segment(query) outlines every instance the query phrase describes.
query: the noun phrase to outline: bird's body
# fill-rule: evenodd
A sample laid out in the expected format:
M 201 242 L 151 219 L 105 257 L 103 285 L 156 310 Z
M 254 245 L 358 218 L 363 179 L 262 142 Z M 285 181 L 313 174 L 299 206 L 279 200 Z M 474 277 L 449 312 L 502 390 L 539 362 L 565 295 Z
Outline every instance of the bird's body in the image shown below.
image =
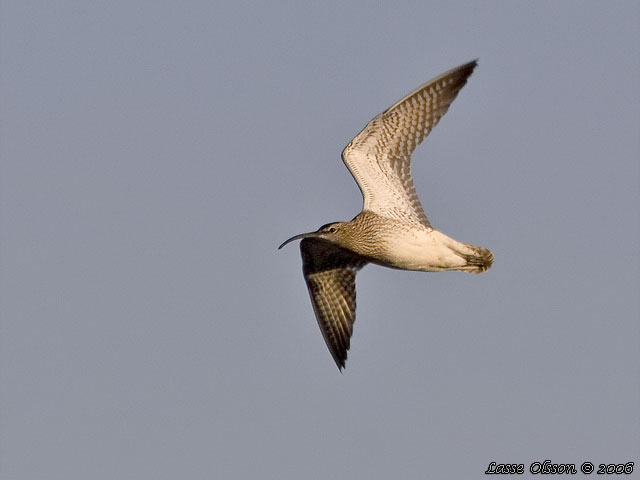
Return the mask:
M 364 258 L 369 262 L 396 269 L 435 272 L 449 270 L 459 270 L 480 273 L 488 268 L 486 264 L 492 256 L 491 251 L 457 241 L 430 226 L 393 219 L 370 212 L 364 211 L 350 221 L 331 224 L 336 230 L 333 234 L 333 242 Z M 485 258 L 481 263 L 469 264 L 469 260 L 476 257 Z
M 410 155 L 444 114 L 476 65 L 475 61 L 456 68 L 421 86 L 372 120 L 343 150 L 343 159 L 362 191 L 364 203 L 362 212 L 349 222 L 337 222 L 325 225 L 317 231 L 295 236 L 283 243 L 280 248 L 293 240 L 302 239 L 301 248 L 304 275 L 318 322 L 328 347 L 339 368 L 344 368 L 355 318 L 355 274 L 368 262 L 392 268 L 432 272 L 451 270 L 482 273 L 492 265 L 493 255 L 488 249 L 459 242 L 433 228 L 427 218 L 418 199 L 410 172 Z

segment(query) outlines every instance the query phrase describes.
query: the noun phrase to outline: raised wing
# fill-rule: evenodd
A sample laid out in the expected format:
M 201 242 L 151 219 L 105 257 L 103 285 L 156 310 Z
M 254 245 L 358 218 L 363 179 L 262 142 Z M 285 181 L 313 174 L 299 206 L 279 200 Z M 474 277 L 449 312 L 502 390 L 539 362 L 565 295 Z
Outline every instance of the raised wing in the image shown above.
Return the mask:
M 430 225 L 419 201 L 411 175 L 411 154 L 444 115 L 477 64 L 475 60 L 449 71 L 421 86 L 370 121 L 367 125 L 345 148 L 342 153 L 343 160 L 358 184 L 363 195 L 364 203 L 363 210 L 371 211 L 380 215 L 405 221 Z
M 322 239 L 306 238 L 301 241 L 300 247 L 303 261 L 303 271 L 316 317 L 325 341 L 339 369 L 344 368 L 351 337 L 355 320 L 356 300 L 355 281 L 356 273 L 368 262 L 350 252 Z

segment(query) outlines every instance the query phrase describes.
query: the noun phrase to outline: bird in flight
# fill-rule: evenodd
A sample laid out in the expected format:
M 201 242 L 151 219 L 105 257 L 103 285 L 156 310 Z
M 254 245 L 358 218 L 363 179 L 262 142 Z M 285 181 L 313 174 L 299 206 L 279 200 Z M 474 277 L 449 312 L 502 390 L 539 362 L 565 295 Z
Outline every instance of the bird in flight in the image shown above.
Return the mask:
M 494 254 L 488 249 L 456 241 L 432 227 L 419 201 L 411 174 L 411 154 L 443 116 L 477 65 L 476 60 L 453 69 L 422 85 L 371 120 L 365 127 L 343 150 L 342 159 L 357 183 L 363 195 L 363 209 L 352 221 L 328 223 L 315 231 L 294 236 L 285 241 L 279 248 L 297 239 L 301 239 L 300 247 L 303 265 L 303 272 L 317 321 L 327 346 L 338 368 L 342 370 L 345 366 L 355 319 L 356 301 L 355 278 L 358 271 L 368 263 L 399 269 L 432 272 L 454 270 L 476 273 L 485 272 L 492 264 Z

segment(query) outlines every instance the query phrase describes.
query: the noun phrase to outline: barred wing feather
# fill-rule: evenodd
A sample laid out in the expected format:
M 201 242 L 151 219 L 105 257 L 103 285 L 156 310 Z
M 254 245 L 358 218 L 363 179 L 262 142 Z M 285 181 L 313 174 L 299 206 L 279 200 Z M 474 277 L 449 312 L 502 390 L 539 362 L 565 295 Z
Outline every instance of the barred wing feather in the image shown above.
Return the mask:
M 364 203 L 363 210 L 411 223 L 417 223 L 430 226 L 419 200 L 411 175 L 411 154 L 444 115 L 476 66 L 477 61 L 472 61 L 447 72 L 421 86 L 370 121 L 367 125 L 345 148 L 342 153 L 343 160 L 358 184 L 363 195 Z
M 321 331 L 325 341 L 339 369 L 344 368 L 349 348 L 355 320 L 356 300 L 355 281 L 356 274 L 367 262 L 353 253 L 327 241 L 315 238 L 306 238 L 301 241 L 300 247 L 303 261 L 303 271 L 314 311 Z

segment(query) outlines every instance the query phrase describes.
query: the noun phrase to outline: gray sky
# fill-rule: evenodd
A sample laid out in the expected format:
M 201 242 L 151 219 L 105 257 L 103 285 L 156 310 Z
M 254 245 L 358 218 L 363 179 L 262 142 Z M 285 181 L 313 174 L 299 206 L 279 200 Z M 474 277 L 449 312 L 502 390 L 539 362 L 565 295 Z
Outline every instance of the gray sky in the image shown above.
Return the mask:
M 584 2 L 328 2 L 306 7 L 299 2 L 51 2 L 3 1 L 0 10 L 0 288 L 2 319 L 0 342 L 0 476 L 3 480 L 138 479 L 482 478 L 489 462 L 609 463 L 640 462 L 640 305 L 639 215 L 640 195 L 640 2 Z M 428 79 L 478 56 L 480 64 L 446 116 L 414 155 L 414 177 L 423 205 L 435 227 L 459 240 L 492 248 L 497 261 L 487 274 L 401 272 L 369 265 L 358 276 L 358 318 L 345 374 L 338 373 L 316 324 L 302 277 L 298 246 L 275 250 L 284 239 L 331 221 L 350 219 L 361 209 L 361 194 L 340 160 L 341 149 L 375 115 Z

